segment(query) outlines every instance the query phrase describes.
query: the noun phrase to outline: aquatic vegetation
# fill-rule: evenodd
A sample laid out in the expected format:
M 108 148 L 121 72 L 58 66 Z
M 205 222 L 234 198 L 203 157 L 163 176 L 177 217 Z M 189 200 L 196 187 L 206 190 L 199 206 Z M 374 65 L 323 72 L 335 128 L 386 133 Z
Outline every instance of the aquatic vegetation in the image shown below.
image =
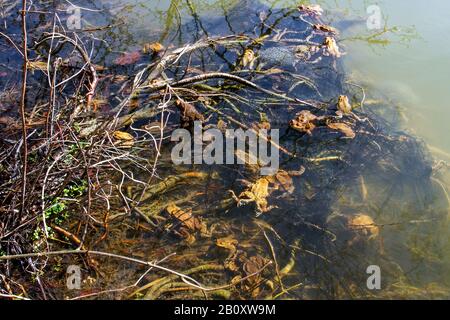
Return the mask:
M 424 240 L 411 235 L 432 235 L 447 219 L 448 211 L 435 210 L 435 201 L 446 192 L 434 176 L 429 152 L 417 138 L 399 130 L 367 106 L 386 108 L 384 100 L 361 99 L 360 86 L 349 84 L 342 62 L 343 51 L 338 30 L 323 23 L 324 10 L 318 5 L 274 9 L 253 1 L 243 0 L 221 16 L 200 18 L 193 3 L 187 5 L 193 19 L 173 29 L 180 1 L 173 1 L 163 34 L 146 34 L 142 42 L 128 46 L 128 34 L 118 32 L 119 26 L 110 25 L 73 38 L 71 33 L 59 34 L 43 26 L 28 33 L 36 45 L 28 49 L 37 59 L 25 60 L 25 67 L 37 71 L 29 77 L 29 100 L 22 125 L 10 115 L 0 117 L 2 198 L 0 240 L 1 244 L 0 273 L 6 272 L 5 259 L 36 271 L 7 282 L 25 284 L 23 292 L 14 286 L 11 290 L 35 298 L 48 294 L 39 277 L 60 277 L 59 256 L 74 264 L 85 262 L 94 280 L 85 285 L 88 292 L 74 298 L 122 297 L 144 299 L 224 298 L 228 299 L 341 298 L 420 296 L 428 286 L 435 295 L 445 295 L 445 288 L 404 278 L 417 260 L 425 261 L 421 268 L 439 268 L 441 261 L 425 250 Z M 242 165 L 174 165 L 169 155 L 174 143 L 168 139 L 175 129 L 193 130 L 196 121 L 221 133 L 229 129 L 253 130 L 257 136 L 264 130 L 279 129 L 280 169 L 270 176 L 261 176 L 259 162 L 249 163 L 249 154 L 230 154 L 244 160 Z M 375 294 L 364 285 L 368 261 L 386 268 L 385 289 Z M 67 295 L 62 279 L 52 294 L 59 297 Z M 17 157 L 25 141 L 33 159 Z M 22 179 L 21 160 L 28 164 L 28 183 Z M 106 48 L 100 44 L 117 41 L 128 48 Z M 11 67 L 20 70 L 21 55 Z M 431 239 L 427 245 L 436 245 L 435 252 L 443 249 Z M 271 135 L 264 138 L 274 146 Z M 30 17 L 30 24 L 42 24 Z M 30 126 L 33 131 L 21 138 Z M 8 290 L 2 281 L 0 291 Z M 95 39 L 91 51 L 86 48 Z

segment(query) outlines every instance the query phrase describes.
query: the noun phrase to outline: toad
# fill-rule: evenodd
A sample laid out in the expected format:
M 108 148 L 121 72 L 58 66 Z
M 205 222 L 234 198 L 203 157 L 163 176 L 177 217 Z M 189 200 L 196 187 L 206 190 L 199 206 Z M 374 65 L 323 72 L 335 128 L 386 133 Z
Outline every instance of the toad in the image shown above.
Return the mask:
M 238 241 L 229 235 L 228 237 L 225 237 L 216 239 L 215 244 L 219 247 L 227 250 L 228 251 L 228 255 L 224 262 L 224 267 L 229 270 L 232 271 L 237 271 L 239 268 L 237 264 L 237 259 L 240 254 L 244 254 L 244 252 L 240 250 L 237 249 Z
M 289 124 L 291 128 L 292 128 L 300 132 L 306 133 L 311 136 L 312 132 L 316 127 L 315 121 L 319 119 L 319 117 L 318 117 L 313 114 L 308 110 L 303 110 L 297 114 L 295 119 L 291 120 Z
M 340 95 L 338 99 L 337 108 L 338 108 L 338 112 L 340 115 L 344 114 L 348 114 L 352 112 L 352 107 L 349 101 L 349 98 L 345 95 Z
M 371 217 L 365 214 L 358 214 L 348 218 L 348 224 L 347 222 L 348 229 L 352 231 L 353 235 L 352 239 L 347 244 L 352 245 L 361 242 L 369 241 L 373 240 L 378 239 L 380 233 L 380 229 L 378 225 L 374 221 Z
M 243 182 L 247 184 L 247 189 L 242 192 L 237 197 L 233 190 L 229 190 L 239 207 L 250 203 L 255 203 L 257 217 L 258 216 L 269 211 L 277 207 L 269 205 L 267 199 L 273 191 L 278 190 L 282 192 L 284 197 L 287 194 L 292 194 L 295 188 L 293 183 L 292 176 L 299 176 L 303 174 L 305 170 L 303 166 L 299 171 L 289 171 L 279 170 L 275 175 L 261 177 L 253 183 L 246 181 Z
M 229 235 L 228 237 L 220 238 L 216 240 L 216 245 L 221 248 L 227 249 L 229 253 L 224 262 L 224 266 L 227 270 L 237 273 L 231 282 L 236 284 L 240 282 L 241 289 L 250 293 L 252 297 L 257 297 L 261 291 L 260 286 L 262 278 L 261 272 L 271 261 L 259 255 L 253 255 L 248 258 L 245 251 L 237 249 L 238 241 Z
M 239 207 L 250 203 L 255 203 L 257 216 L 269 211 L 276 207 L 268 205 L 267 197 L 269 196 L 269 181 L 266 177 L 262 177 L 257 180 L 246 189 L 237 196 L 234 191 L 230 190 L 234 199 L 235 199 Z
M 193 216 L 191 210 L 184 211 L 174 204 L 172 203 L 167 206 L 166 210 L 170 217 L 176 220 L 178 224 L 175 229 L 171 230 L 177 235 L 185 239 L 188 244 L 192 244 L 195 240 L 195 234 L 198 233 L 202 236 L 209 237 L 210 233 L 207 228 L 206 224 L 198 217 Z

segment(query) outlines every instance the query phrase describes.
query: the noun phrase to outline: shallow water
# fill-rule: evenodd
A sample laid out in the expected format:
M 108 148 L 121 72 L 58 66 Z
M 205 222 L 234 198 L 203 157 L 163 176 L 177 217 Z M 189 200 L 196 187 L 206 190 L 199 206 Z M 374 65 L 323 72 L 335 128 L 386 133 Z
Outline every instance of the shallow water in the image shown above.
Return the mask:
M 450 241 L 445 217 L 449 209 L 444 189 L 449 186 L 449 176 L 441 173 L 428 180 L 433 162 L 411 163 L 423 155 L 415 143 L 404 143 L 399 158 L 387 159 L 385 164 L 369 161 L 353 172 L 338 164 L 330 168 L 331 177 L 313 170 L 295 181 L 296 192 L 292 195 L 282 194 L 271 200 L 279 209 L 255 220 L 253 209 L 247 207 L 224 210 L 213 208 L 218 199 L 227 197 L 230 189 L 243 190 L 236 179 L 250 178 L 247 172 L 217 166 L 194 167 L 210 174 L 207 180 L 194 181 L 188 188 L 182 183 L 172 192 L 143 203 L 144 210 L 159 212 L 170 202 L 180 200 L 182 207 L 204 215 L 217 237 L 231 235 L 239 242 L 239 248 L 251 255 L 272 258 L 268 242 L 272 239 L 281 269 L 288 266 L 295 255 L 295 266 L 285 275 L 284 287 L 295 287 L 282 298 L 435 297 L 449 297 L 450 279 Z M 405 130 L 428 143 L 436 158 L 450 162 L 450 146 L 446 117 L 450 115 L 447 103 L 450 93 L 446 87 L 450 79 L 450 65 L 446 60 L 450 55 L 449 36 L 444 29 L 450 25 L 444 16 L 445 10 L 450 8 L 450 4 L 440 0 L 431 5 L 418 1 L 386 1 L 378 3 L 382 13 L 388 17 L 387 26 L 399 29 L 381 35 L 371 42 L 367 38 L 375 31 L 366 30 L 367 4 L 362 1 L 330 1 L 319 2 L 326 10 L 325 19 L 341 30 L 339 45 L 345 49 L 343 68 L 352 83 L 365 88 L 365 110 L 371 109 L 370 100 L 381 99 L 394 118 L 395 125 L 387 131 Z M 98 0 L 97 5 L 110 7 L 113 18 L 126 23 L 118 29 L 123 33 L 112 34 L 106 59 L 97 59 L 109 66 L 121 53 L 140 49 L 145 42 L 158 41 L 167 46 L 191 42 L 196 33 L 182 34 L 186 30 L 201 30 L 215 34 L 227 29 L 224 16 L 239 1 L 165 0 L 157 1 L 127 0 L 116 1 Z M 208 262 L 221 263 L 227 258 L 227 250 L 218 249 L 213 238 L 203 238 L 190 245 L 180 244 L 180 239 L 162 230 L 143 232 L 137 227 L 111 236 L 106 248 L 120 253 L 156 259 L 176 250 L 179 255 L 168 262 L 169 266 L 178 270 Z M 347 232 L 345 218 L 362 212 L 372 217 L 380 227 L 380 235 L 363 243 Z M 365 267 L 373 264 L 382 266 L 384 283 L 388 284 L 381 293 L 367 291 Z M 117 280 L 125 285 L 140 275 L 141 269 L 112 266 L 111 286 L 117 287 Z M 302 152 L 310 152 L 301 143 L 315 142 L 313 138 L 298 139 L 287 134 L 286 143 Z M 178 174 L 188 168 L 170 168 L 172 163 L 161 161 L 160 175 L 163 179 L 169 174 Z M 224 283 L 224 276 L 212 271 L 200 279 L 206 284 Z M 97 13 L 83 11 L 86 25 L 102 25 Z M 248 124 L 260 116 L 245 109 L 238 119 Z M 332 81 L 321 83 L 331 97 L 340 94 Z M 264 1 L 265 4 L 280 8 L 292 5 L 298 1 Z M 275 118 L 286 125 L 290 113 Z M 128 66 L 126 72 L 132 73 L 143 66 Z M 270 291 L 267 284 L 265 291 L 255 297 L 263 298 Z M 284 169 L 297 165 L 297 161 L 286 162 Z M 366 145 L 353 145 L 354 149 L 368 150 Z M 329 147 L 342 152 L 333 140 Z M 165 295 L 146 297 L 172 298 L 166 291 Z M 354 162 L 362 161 L 356 151 Z M 307 156 L 317 156 L 314 149 Z M 232 276 L 229 272 L 225 280 L 229 282 Z M 177 32 L 180 26 L 190 28 Z M 325 158 L 334 154 L 320 154 Z M 217 30 L 211 21 L 217 21 Z M 313 205 L 306 203 L 311 197 Z M 336 242 L 333 234 L 340 236 Z
M 367 81 L 374 89 L 383 91 L 402 105 L 409 120 L 407 126 L 429 143 L 450 153 L 450 141 L 448 132 L 448 120 L 450 116 L 450 91 L 448 87 L 450 80 L 450 64 L 448 60 L 450 53 L 450 36 L 448 32 L 450 25 L 447 15 L 450 9 L 450 2 L 437 0 L 427 1 L 413 0 L 379 1 L 375 2 L 380 8 L 382 16 L 382 26 L 386 22 L 387 28 L 400 27 L 400 31 L 384 35 L 379 39 L 389 39 L 393 42 L 386 45 L 380 44 L 370 44 L 362 40 L 352 40 L 351 38 L 369 35 L 365 21 L 370 15 L 366 11 L 371 3 L 364 1 L 338 0 L 317 1 L 332 13 L 338 12 L 338 19 L 362 20 L 345 29 L 342 38 L 347 40 L 343 41 L 349 53 L 346 58 L 346 67 L 352 72 L 356 72 L 362 81 Z M 137 5 L 133 11 L 139 13 L 137 28 L 149 30 L 154 29 L 163 29 L 167 24 L 165 12 L 173 6 L 178 6 L 181 14 L 180 21 L 186 21 L 191 18 L 184 1 L 159 0 L 143 6 L 140 0 L 120 0 L 123 4 Z M 227 0 L 196 0 L 190 1 L 200 15 L 218 15 L 238 1 Z M 278 8 L 293 5 L 299 1 L 280 0 L 282 1 L 261 1 Z M 412 33 L 407 39 L 402 39 L 400 35 Z M 331 15 L 331 20 L 337 19 Z
M 449 23 L 444 14 L 450 7 L 449 3 L 442 1 L 425 2 L 421 1 L 386 1 L 377 3 L 383 15 L 381 25 L 396 29 L 382 34 L 370 42 L 368 37 L 377 31 L 370 31 L 366 24 L 368 3 L 361 1 L 320 1 L 321 6 L 326 9 L 326 20 L 341 30 L 341 44 L 345 49 L 344 68 L 353 83 L 364 86 L 368 103 L 371 97 L 382 97 L 389 101 L 390 106 L 400 109 L 400 128 L 413 134 L 426 142 L 437 159 L 449 161 L 450 143 L 447 120 L 450 115 L 448 104 L 450 93 L 447 87 L 450 79 L 450 64 L 446 61 L 450 54 L 448 29 Z M 344 188 L 343 194 L 332 208 L 338 212 L 354 212 L 361 210 L 370 214 L 380 223 L 384 224 L 382 250 L 386 250 L 388 257 L 360 248 L 360 252 L 338 248 L 331 249 L 330 257 L 340 256 L 332 265 L 311 260 L 303 266 L 296 267 L 302 276 L 309 274 L 312 280 L 319 274 L 321 286 L 318 290 L 312 283 L 312 293 L 292 293 L 292 297 L 326 297 L 355 296 L 355 293 L 328 292 L 325 288 L 341 276 L 355 280 L 350 273 L 364 265 L 361 261 L 381 264 L 389 270 L 390 290 L 386 290 L 385 297 L 432 297 L 441 292 L 446 297 L 449 284 L 449 272 L 448 229 L 438 229 L 439 236 L 433 235 L 437 227 L 433 222 L 431 226 L 423 226 L 421 220 L 433 219 L 445 211 L 445 200 L 437 199 L 430 201 L 436 205 L 430 208 L 428 196 L 420 187 L 412 187 L 408 177 L 398 176 L 389 181 L 377 176 L 372 176 L 370 170 L 366 174 L 364 183 L 371 198 L 369 203 L 360 200 L 360 186 Z M 170 39 L 170 31 L 193 18 L 206 22 L 212 16 L 220 16 L 234 6 L 237 1 L 159 1 L 145 8 L 140 6 L 140 1 L 127 0 L 122 2 L 133 5 L 139 4 L 133 8 L 140 14 L 135 25 L 138 39 L 149 29 L 161 36 L 157 40 L 167 43 Z M 298 228 L 292 231 L 280 222 L 279 228 L 288 241 L 296 237 L 290 232 L 300 232 Z M 311 245 L 308 252 L 323 252 L 321 245 L 311 239 L 305 239 L 306 246 Z M 293 1 L 264 1 L 265 4 L 279 8 L 293 5 Z M 231 182 L 224 180 L 221 190 L 225 193 Z M 289 256 L 284 252 L 280 258 L 281 264 L 286 263 Z M 284 214 L 290 214 L 289 205 L 285 204 Z M 423 215 L 413 214 L 423 209 Z M 129 19 L 136 19 L 136 15 L 130 14 Z M 435 287 L 442 281 L 443 288 Z M 294 285 L 295 281 L 291 279 L 287 282 Z M 389 194 L 399 194 L 398 198 Z

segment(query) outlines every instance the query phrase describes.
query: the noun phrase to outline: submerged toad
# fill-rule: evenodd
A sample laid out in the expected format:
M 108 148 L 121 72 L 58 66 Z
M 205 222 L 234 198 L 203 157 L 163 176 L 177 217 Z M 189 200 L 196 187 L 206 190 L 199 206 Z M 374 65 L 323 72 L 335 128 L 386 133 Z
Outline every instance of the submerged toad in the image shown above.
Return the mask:
M 292 194 L 295 188 L 293 183 L 292 176 L 299 176 L 303 174 L 305 170 L 303 166 L 299 171 L 289 171 L 280 170 L 275 174 L 271 176 L 265 176 L 258 179 L 253 183 L 246 182 L 248 185 L 247 189 L 242 192 L 237 196 L 231 189 L 232 196 L 236 201 L 239 206 L 245 205 L 251 203 L 255 204 L 257 217 L 258 216 L 278 207 L 268 204 L 267 198 L 270 196 L 272 192 L 277 190 L 282 192 L 282 196 L 288 194 Z
M 263 213 L 267 212 L 274 208 L 274 206 L 269 206 L 268 203 L 267 198 L 269 195 L 269 180 L 264 177 L 259 179 L 254 183 L 246 190 L 240 193 L 241 194 L 237 197 L 232 190 L 231 192 L 234 199 L 235 199 L 239 206 L 245 205 L 249 203 L 255 203 L 256 207 L 256 211 L 258 216 Z
M 179 224 L 176 228 L 172 230 L 174 233 L 182 237 L 190 244 L 195 242 L 195 233 L 200 233 L 201 236 L 209 236 L 210 234 L 205 223 L 198 217 L 193 216 L 191 210 L 185 211 L 181 209 L 177 206 L 172 203 L 167 206 L 166 210 L 169 215 L 176 220 Z
M 219 247 L 227 250 L 228 251 L 228 255 L 224 262 L 224 267 L 229 270 L 232 271 L 236 271 L 239 269 L 236 261 L 238 256 L 241 251 L 238 251 L 237 247 L 238 241 L 231 236 L 227 236 L 229 237 L 220 238 L 216 239 L 215 244 Z
M 376 225 L 373 219 L 369 216 L 365 214 L 358 214 L 353 216 L 348 219 L 348 228 L 353 232 L 353 238 L 347 243 L 350 245 L 363 241 L 368 241 L 372 240 L 377 239 L 380 233 L 380 229 L 378 225 Z
M 215 244 L 220 248 L 226 249 L 228 251 L 228 255 L 223 264 L 226 269 L 233 272 L 238 273 L 238 275 L 233 278 L 232 283 L 241 282 L 241 288 L 250 293 L 252 297 L 256 297 L 260 292 L 260 286 L 262 278 L 261 271 L 272 262 L 268 259 L 263 257 L 258 254 L 248 257 L 248 254 L 244 250 L 238 249 L 238 241 L 231 236 L 216 239 Z M 242 279 L 245 277 L 245 281 Z
M 289 124 L 291 128 L 301 132 L 306 133 L 311 136 L 313 130 L 317 127 L 316 126 L 314 122 L 319 118 L 313 114 L 308 110 L 303 110 L 297 114 L 295 119 L 291 120 Z
M 337 107 L 339 112 L 342 114 L 347 114 L 351 112 L 352 112 L 352 107 L 349 101 L 349 100 L 348 96 L 344 95 L 340 95 L 338 99 Z

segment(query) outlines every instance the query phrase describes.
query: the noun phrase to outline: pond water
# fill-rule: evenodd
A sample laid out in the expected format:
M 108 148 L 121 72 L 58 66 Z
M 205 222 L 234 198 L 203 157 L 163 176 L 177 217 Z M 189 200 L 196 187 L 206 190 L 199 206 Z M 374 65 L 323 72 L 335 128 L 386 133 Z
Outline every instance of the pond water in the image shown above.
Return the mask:
M 368 30 L 367 20 L 374 12 L 366 12 L 372 2 L 347 0 L 337 1 L 318 1 L 326 11 L 324 20 L 341 30 L 339 43 L 347 53 L 344 57 L 344 72 L 349 74 L 352 82 L 364 87 L 368 102 L 370 97 L 381 97 L 398 110 L 400 128 L 425 141 L 436 158 L 450 162 L 450 143 L 448 126 L 450 93 L 448 86 L 450 82 L 450 36 L 448 32 L 450 21 L 445 17 L 450 8 L 450 2 L 437 0 L 424 2 L 419 0 L 376 1 L 381 18 L 380 27 L 385 29 Z M 366 183 L 373 184 L 372 205 L 356 206 L 357 210 L 365 210 L 381 224 L 386 224 L 382 231 L 384 240 L 383 249 L 390 253 L 389 262 L 372 257 L 373 252 L 337 249 L 331 256 L 340 255 L 339 259 L 332 259 L 333 266 L 315 261 L 306 263 L 297 270 L 302 277 L 309 274 L 312 279 L 321 277 L 319 289 L 311 279 L 312 293 L 290 292 L 292 298 L 355 296 L 359 293 L 330 292 L 332 285 L 326 290 L 327 285 L 334 282 L 336 277 L 352 277 L 343 269 L 356 270 L 365 265 L 357 260 L 362 257 L 364 261 L 383 264 L 393 278 L 385 297 L 433 297 L 437 291 L 448 297 L 450 266 L 449 234 L 447 227 L 438 230 L 439 236 L 435 238 L 431 229 L 412 222 L 409 226 L 395 227 L 402 222 L 426 219 L 445 211 L 439 204 L 432 209 L 422 204 L 426 196 L 416 189 L 407 191 L 405 185 L 399 189 L 389 187 L 387 192 L 405 193 L 386 207 L 380 204 L 392 200 L 380 195 L 387 193 L 383 185 L 390 182 L 370 178 L 369 173 Z M 239 2 L 230 0 L 214 1 L 156 1 L 144 4 L 138 0 L 128 0 L 121 3 L 131 5 L 130 13 L 124 15 L 133 21 L 138 38 L 150 30 L 160 37 L 155 39 L 166 44 L 173 40 L 171 31 L 194 18 L 205 23 L 213 16 L 224 16 Z M 342 197 L 339 207 L 345 212 L 348 205 L 355 211 L 354 200 L 354 192 L 347 190 L 349 198 Z M 298 1 L 261 1 L 272 8 L 282 8 L 296 5 Z M 278 230 L 287 241 L 297 238 L 290 232 L 302 232 L 297 229 L 293 231 L 280 223 Z M 307 239 L 308 252 L 322 252 L 315 240 Z M 419 216 L 412 213 L 420 208 L 429 213 Z M 392 178 L 402 185 L 409 184 L 402 178 Z M 280 254 L 281 264 L 286 263 L 288 256 Z M 394 271 L 398 267 L 404 271 L 401 276 Z M 294 287 L 298 283 L 291 279 L 287 282 Z M 448 176 L 441 181 L 448 187 Z M 350 266 L 353 258 L 359 267 Z M 437 288 L 440 281 L 444 284 L 442 288 Z M 285 204 L 285 211 L 289 212 L 289 205 Z M 231 185 L 224 180 L 224 185 Z M 310 268 L 317 269 L 310 273 Z
M 401 123 L 400 128 L 413 134 L 420 139 L 424 139 L 438 159 L 449 160 L 450 144 L 448 137 L 448 124 L 450 91 L 447 87 L 450 79 L 450 65 L 447 61 L 450 52 L 448 28 L 450 24 L 444 13 L 450 9 L 450 4 L 443 1 L 404 1 L 377 2 L 381 18 L 380 27 L 388 30 L 368 30 L 367 21 L 373 12 L 366 12 L 371 3 L 360 1 L 319 1 L 327 13 L 324 19 L 342 31 L 340 44 L 348 52 L 344 59 L 344 72 L 350 75 L 351 81 L 365 88 L 368 100 L 371 95 L 381 97 L 399 109 Z M 371 256 L 376 254 L 367 249 L 331 249 L 331 254 L 313 239 L 306 237 L 302 240 L 307 252 L 318 255 L 320 260 L 305 262 L 303 266 L 296 267 L 301 279 L 309 274 L 311 291 L 290 292 L 291 297 L 334 297 L 363 294 L 356 289 L 354 293 L 330 292 L 337 277 L 352 278 L 347 272 L 354 272 L 364 266 L 360 258 L 369 263 L 380 263 L 390 271 L 390 290 L 386 290 L 386 297 L 397 297 L 432 296 L 441 290 L 446 291 L 449 284 L 449 274 L 448 228 L 440 229 L 438 239 L 433 236 L 430 228 L 417 225 L 413 221 L 410 226 L 395 227 L 403 222 L 430 218 L 442 210 L 438 204 L 433 209 L 423 204 L 427 196 L 416 188 L 405 190 L 408 179 L 392 178 L 404 187 L 387 189 L 404 195 L 395 200 L 372 194 L 372 205 L 355 205 L 355 195 L 360 193 L 347 187 L 348 197 L 340 197 L 340 203 L 334 210 L 365 210 L 381 224 L 386 224 L 382 231 L 384 240 L 383 248 L 390 255 L 389 262 Z M 122 2 L 132 6 L 126 16 L 133 20 L 136 34 L 140 37 L 150 30 L 160 37 L 154 40 L 169 44 L 173 30 L 194 18 L 206 25 L 212 16 L 225 16 L 239 1 L 154 1 L 151 5 L 132 0 Z M 299 236 L 294 233 L 308 232 L 307 228 L 291 229 L 282 223 L 277 224 L 268 219 L 286 241 L 293 241 Z M 369 172 L 365 178 L 368 185 L 372 184 L 374 193 L 386 194 L 386 189 L 381 186 L 389 182 L 371 177 Z M 262 2 L 272 8 L 281 8 L 297 5 L 295 1 L 266 1 Z M 285 264 L 289 255 L 280 252 L 280 264 Z M 422 215 L 412 214 L 421 208 L 429 213 Z M 283 204 L 286 215 L 291 213 L 290 205 Z M 434 288 L 440 280 L 445 284 L 442 289 Z M 296 279 L 287 279 L 287 283 L 295 287 Z M 248 241 L 248 234 L 244 232 L 240 241 Z M 225 187 L 233 185 L 225 179 L 222 183 Z M 430 244 L 436 251 L 425 248 L 424 244 Z M 404 271 L 402 275 L 396 274 L 397 267 Z M 399 203 L 406 200 L 410 202 L 405 205 Z M 226 193 L 227 187 L 219 189 Z M 380 205 L 392 201 L 390 205 Z M 370 37 L 380 32 L 379 36 Z
M 329 16 L 330 20 L 341 19 L 360 20 L 344 31 L 343 42 L 350 53 L 346 58 L 346 65 L 349 71 L 356 72 L 373 88 L 385 92 L 405 109 L 408 127 L 429 143 L 445 152 L 450 154 L 450 143 L 448 125 L 450 114 L 450 91 L 448 87 L 450 80 L 450 65 L 447 61 L 450 54 L 450 21 L 446 18 L 450 8 L 450 2 L 437 0 L 427 1 L 411 0 L 381 1 L 332 0 L 317 2 L 330 11 L 339 14 Z M 190 20 L 191 16 L 187 10 L 187 1 L 153 0 L 151 4 L 136 0 L 120 0 L 124 5 L 128 4 L 135 7 L 130 9 L 135 20 L 137 28 L 147 30 L 158 29 L 162 30 L 169 23 L 174 25 L 178 22 Z M 367 9 L 372 4 L 379 5 L 383 28 L 385 23 L 388 28 L 398 27 L 399 31 L 386 34 L 379 38 L 390 40 L 390 43 L 371 43 L 353 38 L 363 38 L 373 34 L 367 31 L 366 21 L 372 13 L 367 13 Z M 204 16 L 219 15 L 237 3 L 235 0 L 195 0 L 190 2 L 195 8 L 197 13 Z M 299 1 L 281 0 L 260 2 L 276 7 L 294 6 Z M 180 16 L 173 12 L 175 7 L 179 10 Z M 171 11 L 174 17 L 169 17 L 165 14 Z
M 83 29 L 110 24 L 114 27 L 104 33 L 106 41 L 97 41 L 98 47 L 92 50 L 95 63 L 107 66 L 112 74 L 134 75 L 146 65 L 148 57 L 138 53 L 135 63 L 121 63 L 134 56 L 122 54 L 140 51 L 145 43 L 158 41 L 170 50 L 194 41 L 205 35 L 260 35 L 253 25 L 255 20 L 268 37 L 252 44 L 254 50 L 279 65 L 271 67 L 268 79 L 238 67 L 244 47 L 237 39 L 233 45 L 220 43 L 201 49 L 201 54 L 180 58 L 167 75 L 174 78 L 216 71 L 249 76 L 267 91 L 288 92 L 299 99 L 321 100 L 328 108 L 314 106 L 308 109 L 322 116 L 317 125 L 299 133 L 292 130 L 292 119 L 297 116 L 299 100 L 279 101 L 218 79 L 192 88 L 206 94 L 197 99 L 204 108 L 208 124 L 219 125 L 219 120 L 230 125 L 253 127 L 269 122 L 272 128 L 280 127 L 281 145 L 288 150 L 281 157 L 281 172 L 268 180 L 259 176 L 252 168 L 240 168 L 217 165 L 173 166 L 168 149 L 164 149 L 159 160 L 158 179 L 145 191 L 128 181 L 124 186 L 130 199 L 140 192 L 147 194 L 139 204 L 147 225 L 134 216 L 118 226 L 110 227 L 115 231 L 97 248 L 155 261 L 177 251 L 163 263 L 174 270 L 186 270 L 205 285 L 216 286 L 232 282 L 238 285 L 211 292 L 210 298 L 289 298 L 293 299 L 338 298 L 450 298 L 450 209 L 449 187 L 450 140 L 448 136 L 450 66 L 449 21 L 445 15 L 450 6 L 446 1 L 397 0 L 376 2 L 343 0 L 317 1 L 325 10 L 322 20 L 340 31 L 337 44 L 345 54 L 339 60 L 329 52 L 314 63 L 315 51 L 298 66 L 268 53 L 281 44 L 287 53 L 303 39 L 313 24 L 298 18 L 297 0 L 261 0 L 261 6 L 237 7 L 248 1 L 228 0 L 100 0 L 88 2 L 81 11 Z M 202 298 L 204 293 L 189 289 L 178 279 L 156 277 L 151 273 L 144 278 L 149 285 L 138 290 L 110 296 L 154 299 L 195 297 Z M 108 275 L 96 283 L 102 290 L 128 285 L 143 274 L 142 267 L 111 263 L 102 271 Z M 335 100 L 342 94 L 349 95 L 358 116 L 343 115 L 347 122 L 330 134 L 329 130 L 338 118 Z M 126 82 L 107 82 L 115 76 L 109 75 L 100 89 L 113 107 L 119 97 L 114 91 L 128 92 Z M 366 282 L 370 266 L 381 267 L 382 290 L 373 290 Z M 169 217 L 187 215 L 202 217 L 205 227 L 199 221 L 180 229 Z M 319 33 L 303 42 L 315 48 L 323 44 L 323 35 Z M 217 104 L 212 103 L 217 87 L 231 93 Z M 123 203 L 114 198 L 112 215 L 121 215 Z M 136 177 L 146 180 L 148 173 L 137 168 L 130 168 Z M 355 139 L 336 139 L 336 133 L 357 134 Z M 378 17 L 380 26 L 371 29 L 367 21 Z M 186 228 L 197 228 L 196 239 L 186 235 Z M 92 8 L 108 8 L 109 17 L 104 17 Z M 176 128 L 178 118 L 174 117 L 168 128 Z M 275 268 L 265 268 L 268 260 L 275 261 Z M 242 280 L 253 272 L 264 275 Z M 275 190 L 267 195 L 267 183 Z M 256 218 L 255 209 L 265 212 Z M 244 199 L 251 204 L 237 206 Z M 186 98 L 195 100 L 186 89 Z

